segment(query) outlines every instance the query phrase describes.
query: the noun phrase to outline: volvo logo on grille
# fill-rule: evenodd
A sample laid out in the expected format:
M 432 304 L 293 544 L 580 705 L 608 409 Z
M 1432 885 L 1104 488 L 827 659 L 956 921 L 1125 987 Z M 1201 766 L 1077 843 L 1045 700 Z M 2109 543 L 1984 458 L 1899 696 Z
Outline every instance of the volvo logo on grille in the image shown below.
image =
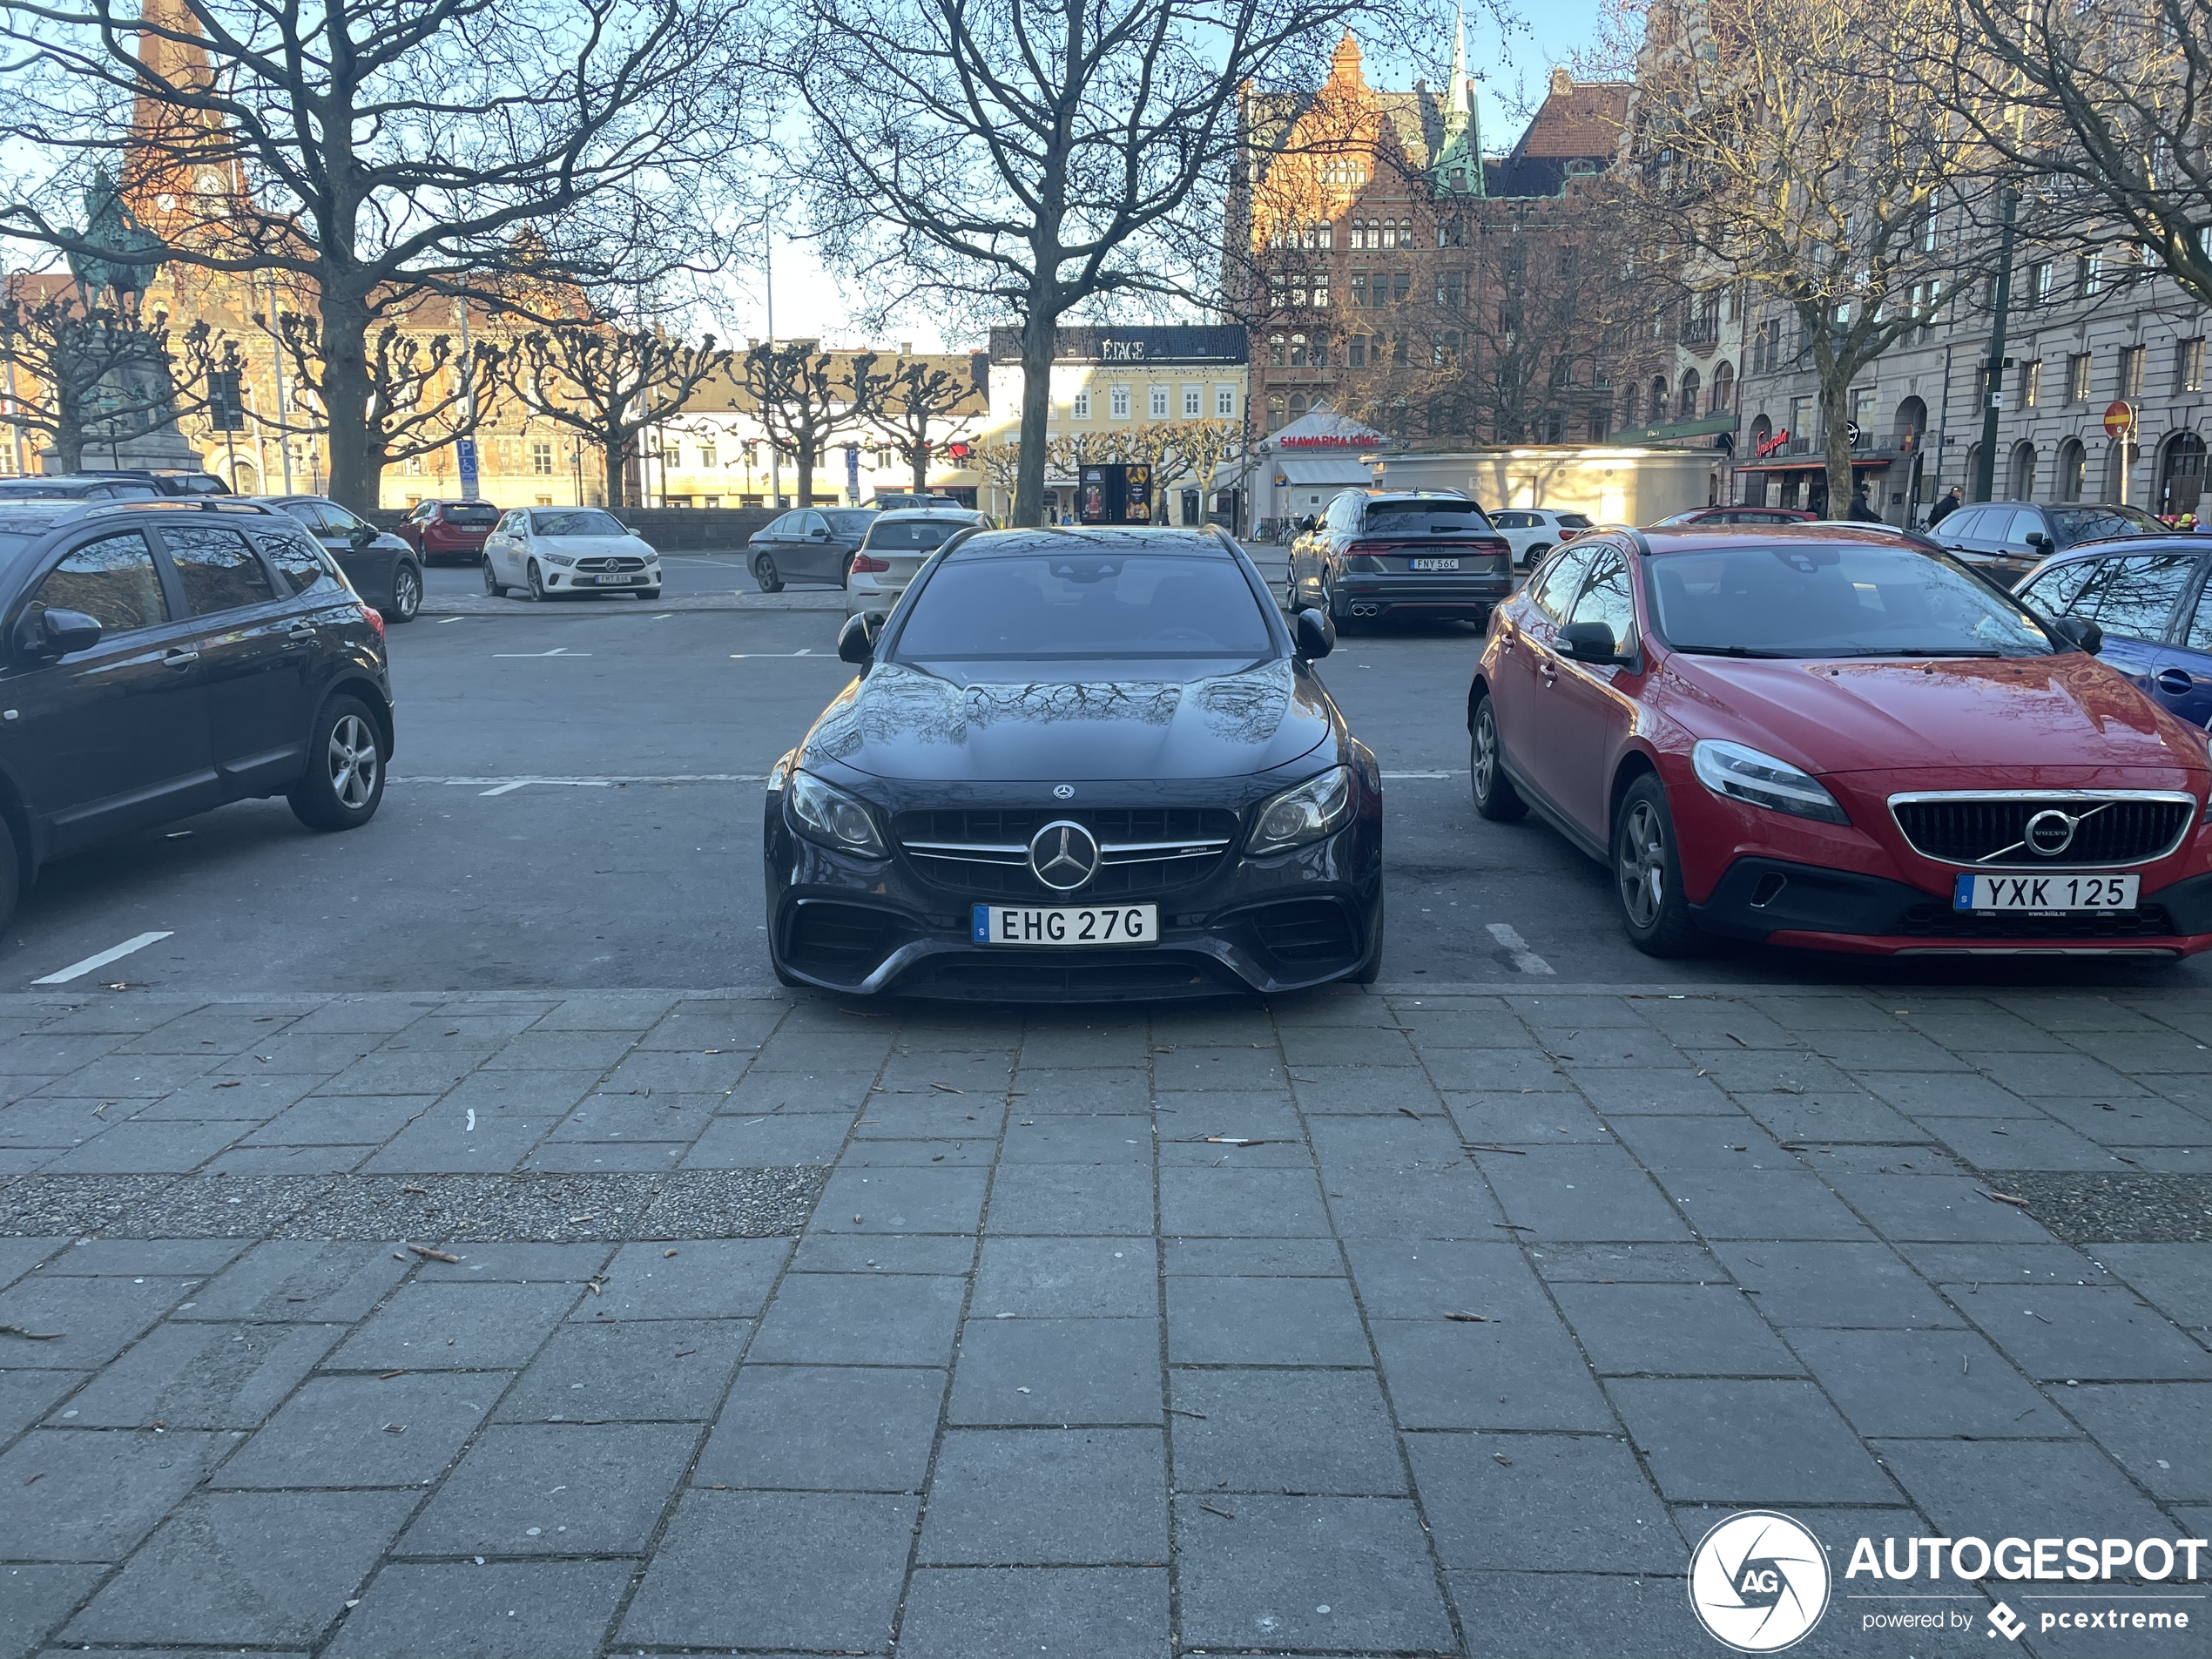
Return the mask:
M 2065 853 L 2073 843 L 2080 819 L 2058 808 L 2049 808 L 2035 813 L 2027 819 L 2023 831 L 2023 840 L 2030 851 L 2041 857 L 2054 858 Z
M 1083 825 L 1069 820 L 1055 820 L 1042 827 L 1029 842 L 1028 860 L 1032 871 L 1042 883 L 1057 892 L 1071 892 L 1085 885 L 1095 875 L 1100 862 L 1100 848 L 1095 837 Z

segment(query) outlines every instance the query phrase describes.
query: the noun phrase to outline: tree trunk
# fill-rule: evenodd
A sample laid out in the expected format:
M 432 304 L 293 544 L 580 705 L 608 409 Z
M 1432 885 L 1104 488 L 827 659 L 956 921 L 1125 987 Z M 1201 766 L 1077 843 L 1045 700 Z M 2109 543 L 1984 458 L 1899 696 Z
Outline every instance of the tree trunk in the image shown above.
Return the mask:
M 602 435 L 602 451 L 605 481 L 604 504 L 610 510 L 625 506 L 625 440 L 617 429 Z
M 797 496 L 796 505 L 802 509 L 811 506 L 813 475 L 817 459 L 817 447 L 813 442 L 802 442 L 796 446 Z
M 1824 374 L 1820 392 L 1824 432 L 1824 455 L 1827 497 L 1824 516 L 1836 520 L 1847 516 L 1852 497 L 1851 451 L 1845 404 L 1851 377 L 1838 362 Z
M 370 320 L 365 304 L 325 291 L 320 302 L 320 343 L 323 363 L 321 395 L 330 462 L 329 492 L 332 498 L 357 513 L 366 514 L 380 505 L 383 446 L 370 429 L 368 409 L 373 388 L 365 346 Z
M 1051 410 L 1050 374 L 1055 354 L 1057 312 L 1041 300 L 1037 285 L 1032 285 L 1022 337 L 1023 390 L 1012 523 L 1016 527 L 1034 527 L 1045 523 L 1044 482 L 1049 440 L 1047 429 Z
M 926 440 L 916 444 L 911 454 L 913 474 L 913 490 L 918 495 L 927 494 L 927 475 L 929 454 Z

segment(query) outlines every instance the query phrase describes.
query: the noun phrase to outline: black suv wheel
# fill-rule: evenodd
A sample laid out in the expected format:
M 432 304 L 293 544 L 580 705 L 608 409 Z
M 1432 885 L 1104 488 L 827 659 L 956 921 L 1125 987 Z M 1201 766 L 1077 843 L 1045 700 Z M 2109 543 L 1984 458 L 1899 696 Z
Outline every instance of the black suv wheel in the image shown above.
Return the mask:
M 385 786 L 387 750 L 382 731 L 369 707 L 357 698 L 342 694 L 331 698 L 319 712 L 310 736 L 307 768 L 287 795 L 294 813 L 307 827 L 326 832 L 358 828 L 375 814 Z

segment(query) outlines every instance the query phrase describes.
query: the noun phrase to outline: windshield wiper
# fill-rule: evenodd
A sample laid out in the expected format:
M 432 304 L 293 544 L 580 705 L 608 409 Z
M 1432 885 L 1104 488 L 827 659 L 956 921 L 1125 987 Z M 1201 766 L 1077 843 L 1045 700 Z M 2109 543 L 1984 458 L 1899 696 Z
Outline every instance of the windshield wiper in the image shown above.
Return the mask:
M 1876 648 L 1870 647 L 1845 653 L 1851 656 L 1888 658 L 1998 658 L 2006 655 L 2003 651 L 1994 648 L 1962 647 L 1908 648 L 1897 647 Z
M 1684 654 L 1712 655 L 1733 658 L 1768 659 L 1787 658 L 1810 654 L 1799 651 L 1730 645 L 1692 645 L 1676 644 L 1674 649 Z

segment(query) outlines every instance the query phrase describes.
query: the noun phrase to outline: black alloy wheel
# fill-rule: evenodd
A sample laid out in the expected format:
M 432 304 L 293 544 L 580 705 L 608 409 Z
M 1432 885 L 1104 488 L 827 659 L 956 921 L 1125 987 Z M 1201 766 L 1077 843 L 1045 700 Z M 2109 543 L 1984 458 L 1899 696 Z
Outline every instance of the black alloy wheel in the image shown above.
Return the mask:
M 357 698 L 343 694 L 332 697 L 319 712 L 311 733 L 306 771 L 287 792 L 287 799 L 298 819 L 310 829 L 340 831 L 359 827 L 374 815 L 383 792 L 386 776 L 386 746 L 382 731 L 368 706 Z
M 388 623 L 402 624 L 412 621 L 419 614 L 423 597 L 423 584 L 420 570 L 411 559 L 401 559 L 395 568 L 393 581 L 393 602 L 382 613 Z
M 1656 775 L 1647 772 L 1631 784 L 1620 802 L 1614 823 L 1612 860 L 1624 927 L 1632 944 L 1645 954 L 1659 957 L 1678 957 L 1697 954 L 1704 940 L 1689 914 L 1683 894 L 1675 832 L 1663 787 Z
M 765 550 L 754 554 L 752 569 L 760 591 L 771 594 L 778 593 L 783 590 L 784 583 L 777 570 L 772 555 Z
M 1514 822 L 1523 818 L 1528 809 L 1504 770 L 1493 698 L 1486 690 L 1480 694 L 1470 725 L 1470 781 L 1474 805 L 1480 816 L 1494 822 Z

